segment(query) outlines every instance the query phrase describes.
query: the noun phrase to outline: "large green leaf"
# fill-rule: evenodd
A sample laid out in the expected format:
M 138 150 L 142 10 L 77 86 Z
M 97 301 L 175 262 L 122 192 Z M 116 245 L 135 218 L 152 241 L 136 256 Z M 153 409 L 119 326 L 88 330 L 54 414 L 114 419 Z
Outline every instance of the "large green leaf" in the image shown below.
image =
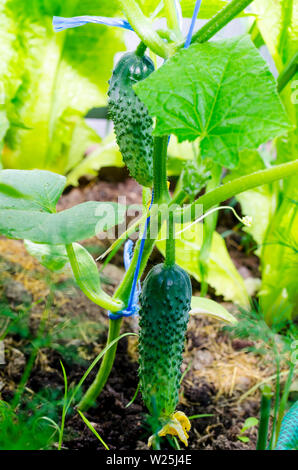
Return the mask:
M 274 215 L 271 219 L 264 245 L 261 254 L 262 282 L 260 294 L 260 301 L 266 320 L 270 323 L 286 318 L 297 316 L 298 308 L 297 282 L 298 264 L 298 219 L 297 215 L 298 185 L 298 175 L 296 174 L 282 182 L 280 189 L 276 188 L 276 197 L 280 202 Z M 258 27 L 274 60 L 277 69 L 280 73 L 297 51 L 298 43 L 298 26 L 297 1 L 287 0 L 255 0 L 250 7 L 258 15 L 257 20 Z M 276 143 L 277 153 L 277 163 L 290 161 L 298 157 L 298 136 L 297 132 L 298 114 L 298 108 L 295 102 L 293 90 L 298 76 L 297 72 L 292 81 L 283 89 L 281 96 L 290 118 L 295 128 L 285 136 L 278 139 Z
M 298 292 L 297 287 L 298 265 L 298 180 L 297 176 L 296 179 L 292 179 L 291 186 L 288 187 L 289 193 L 284 197 L 283 201 L 272 220 L 263 249 L 261 258 L 262 276 L 262 282 L 260 294 L 260 300 L 263 312 L 268 323 L 289 319 L 298 315 Z
M 89 202 L 83 203 L 66 210 L 56 213 L 56 205 L 65 185 L 65 178 L 55 173 L 39 170 L 1 170 L 0 175 L 0 182 L 7 184 L 25 196 L 16 198 L 0 191 L 0 233 L 11 238 L 26 239 L 34 242 L 52 244 L 68 244 L 91 237 L 120 223 L 124 220 L 126 206 L 114 203 L 104 202 Z
M 37 243 L 32 242 L 28 240 L 25 240 L 25 246 L 28 252 L 39 261 L 39 263 L 48 269 L 54 272 L 62 270 L 69 262 L 65 246 L 63 245 L 53 245 Z
M 70 167 L 69 157 L 70 145 L 78 124 L 90 108 L 105 104 L 108 81 L 112 71 L 114 53 L 125 48 L 122 38 L 123 34 L 120 29 L 96 25 L 88 25 L 54 34 L 52 23 L 53 15 L 62 16 L 92 15 L 114 16 L 117 12 L 117 3 L 106 0 L 95 2 L 88 0 L 68 0 L 62 1 L 36 0 L 6 0 L 6 14 L 11 19 L 12 27 L 18 31 L 13 45 L 4 47 L 15 47 L 24 65 L 18 68 L 18 78 L 22 83 L 13 96 L 13 106 L 19 120 L 27 128 L 22 128 L 11 125 L 6 138 L 6 146 L 3 157 L 4 166 L 12 168 L 22 168 L 26 169 L 39 168 L 54 170 L 63 173 Z M 16 70 L 15 65 L 6 72 L 7 82 Z
M 9 209 L 21 211 L 26 210 L 34 211 L 55 212 L 56 206 L 65 186 L 65 178 L 62 176 L 51 172 L 39 170 L 2 170 L 0 173 L 0 182 L 10 186 L 15 190 L 24 195 L 26 197 L 16 199 L 16 198 L 0 192 L 0 210 Z
M 285 63 L 297 52 L 298 46 L 298 24 L 297 1 L 289 0 L 255 0 L 251 5 L 252 11 L 257 14 L 257 25 L 276 64 L 277 68 L 281 71 Z
M 66 246 L 66 249 L 75 279 L 78 285 L 88 298 L 96 304 L 108 310 L 117 312 L 123 308 L 123 302 L 113 299 L 101 289 L 100 279 L 96 263 L 88 251 L 80 244 L 74 243 L 74 244 Z
M 0 211 L 0 233 L 10 238 L 25 239 L 40 243 L 55 244 L 68 244 L 89 238 L 109 229 L 114 226 L 123 222 L 126 209 L 127 208 L 116 203 L 96 202 L 89 202 L 83 203 L 61 212 L 52 214 L 36 210 L 12 209 L 4 209 Z
M 2 143 L 10 124 L 10 119 L 15 126 L 16 122 L 16 117 L 13 111 L 11 103 L 12 98 L 14 97 L 21 83 L 20 72 L 23 68 L 21 49 L 17 39 L 17 34 L 18 32 L 11 11 L 6 8 L 7 0 L 0 0 L 0 54 L 1 58 L 0 65 L 0 156 L 3 145 Z
M 157 117 L 155 135 L 175 134 L 179 141 L 188 140 L 193 141 L 200 136 L 202 157 L 207 157 L 220 164 L 231 168 L 238 164 L 238 154 L 240 150 L 257 148 L 261 143 L 287 132 L 290 126 L 276 89 L 275 81 L 268 67 L 248 36 L 241 36 L 233 39 L 202 44 L 195 44 L 186 50 L 181 50 L 150 76 L 134 87 L 140 98 L 147 106 L 151 115 Z
M 193 296 L 191 300 L 191 309 L 189 313 L 194 315 L 195 314 L 204 315 L 224 322 L 233 325 L 237 324 L 237 319 L 231 314 L 220 304 L 210 299 L 201 297 Z
M 227 300 L 231 300 L 243 306 L 248 306 L 249 302 L 247 293 L 243 279 L 237 271 L 229 255 L 223 239 L 217 232 L 214 232 L 212 242 L 210 253 L 208 275 L 207 280 L 208 284 L 215 288 L 217 295 L 221 295 Z M 176 230 L 177 236 L 175 245 L 176 249 L 176 262 L 193 276 L 197 281 L 201 281 L 199 265 L 199 255 L 203 240 L 203 224 L 197 223 L 178 236 L 178 232 L 182 229 L 182 225 L 176 224 Z M 166 233 L 164 228 L 161 234 L 161 241 L 156 242 L 158 248 L 164 255 L 166 243 L 163 239 Z

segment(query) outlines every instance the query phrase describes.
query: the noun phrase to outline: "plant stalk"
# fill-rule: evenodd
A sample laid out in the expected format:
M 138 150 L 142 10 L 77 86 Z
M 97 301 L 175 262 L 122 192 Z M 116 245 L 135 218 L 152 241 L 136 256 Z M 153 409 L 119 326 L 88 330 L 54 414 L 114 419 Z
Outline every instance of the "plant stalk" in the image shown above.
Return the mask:
M 272 394 L 271 389 L 269 385 L 266 385 L 263 387 L 261 401 L 260 420 L 258 434 L 258 438 L 257 443 L 256 450 L 266 450 L 267 445 L 268 433 L 269 421 L 270 417 L 271 405 Z
M 153 164 L 153 173 L 154 175 L 153 180 L 154 200 L 154 204 L 158 204 L 169 203 L 170 199 L 167 183 L 167 156 L 168 140 L 168 136 L 164 136 L 160 137 L 155 137 L 154 141 Z
M 254 0 L 233 0 L 211 19 L 201 28 L 194 34 L 191 43 L 202 43 L 206 42 L 210 39 L 219 31 L 246 8 Z M 180 44 L 181 48 L 185 44 Z
M 128 21 L 132 27 L 144 44 L 152 50 L 156 54 L 163 58 L 167 58 L 170 54 L 170 50 L 166 43 L 162 39 L 157 32 L 153 29 L 152 24 L 148 18 L 144 15 L 140 7 L 135 0 L 117 0 Z
M 281 427 L 282 420 L 284 416 L 285 412 L 291 385 L 293 379 L 295 367 L 295 364 L 291 363 L 289 373 L 285 384 L 283 393 L 281 399 L 278 412 L 278 416 L 276 425 L 275 440 L 275 445 L 276 445 L 280 431 Z
M 297 52 L 290 61 L 285 67 L 282 71 L 278 77 L 277 81 L 278 87 L 278 92 L 280 93 L 294 76 L 297 73 L 298 69 L 298 52 Z
M 195 206 L 199 205 L 203 205 L 205 211 L 222 202 L 236 195 L 259 186 L 271 183 L 277 180 L 286 178 L 298 174 L 298 159 L 287 163 L 276 165 L 271 168 L 255 172 L 249 175 L 242 176 L 219 187 L 205 194 L 197 199 L 191 206 L 195 209 Z
M 166 250 L 165 265 L 170 267 L 174 265 L 175 263 L 175 226 L 174 222 L 173 211 L 170 210 L 168 216 L 168 231 L 167 235 L 168 237 L 166 241 Z
M 179 24 L 178 15 L 175 4 L 175 0 L 164 0 L 164 8 L 166 12 L 167 22 L 168 29 L 169 29 L 174 32 L 174 33 L 179 41 L 182 37 Z

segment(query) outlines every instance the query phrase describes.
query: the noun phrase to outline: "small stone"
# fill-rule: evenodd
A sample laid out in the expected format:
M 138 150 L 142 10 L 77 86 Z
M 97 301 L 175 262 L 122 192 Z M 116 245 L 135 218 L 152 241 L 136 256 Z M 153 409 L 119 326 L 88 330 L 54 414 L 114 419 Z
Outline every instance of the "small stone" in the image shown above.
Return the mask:
M 6 297 L 8 300 L 16 305 L 24 304 L 28 304 L 32 303 L 32 297 L 31 293 L 27 291 L 23 284 L 20 282 L 11 280 L 5 285 L 4 289 L 4 293 Z

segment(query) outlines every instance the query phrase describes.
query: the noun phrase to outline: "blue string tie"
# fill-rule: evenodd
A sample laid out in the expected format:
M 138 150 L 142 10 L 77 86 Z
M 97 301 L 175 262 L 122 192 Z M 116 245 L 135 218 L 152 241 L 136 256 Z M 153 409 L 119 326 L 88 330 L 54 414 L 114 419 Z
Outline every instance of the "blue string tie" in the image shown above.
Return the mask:
M 108 317 L 111 319 L 118 319 L 122 317 L 128 317 L 138 313 L 139 308 L 138 301 L 141 290 L 140 280 L 139 282 L 138 280 L 135 290 L 132 289 L 131 292 L 128 307 L 116 313 L 108 312 Z M 131 263 L 133 255 L 133 249 L 134 245 L 131 239 L 126 241 L 124 248 L 124 253 L 123 257 L 125 270 L 127 271 Z
M 127 308 L 115 313 L 108 312 L 109 319 L 116 320 L 123 317 L 128 317 L 138 313 L 140 307 L 138 302 L 141 289 L 141 285 L 139 280 L 138 280 L 143 252 L 149 223 L 150 221 L 150 216 L 148 216 L 146 220 L 144 229 L 142 237 L 140 244 L 140 248 L 138 256 L 136 268 L 134 274 L 130 295 Z M 125 270 L 127 271 L 131 263 L 133 255 L 133 244 L 132 240 L 128 240 L 125 244 L 124 249 L 124 262 Z M 153 203 L 154 193 L 152 189 L 152 195 L 149 210 L 151 209 Z
M 105 25 L 107 26 L 118 27 L 133 31 L 133 29 L 129 23 L 125 19 L 119 18 L 106 17 L 98 16 L 90 16 L 84 15 L 86 16 L 69 17 L 69 18 L 54 16 L 53 19 L 53 28 L 55 32 L 59 32 L 69 28 L 73 28 L 85 25 L 89 23 L 93 23 Z

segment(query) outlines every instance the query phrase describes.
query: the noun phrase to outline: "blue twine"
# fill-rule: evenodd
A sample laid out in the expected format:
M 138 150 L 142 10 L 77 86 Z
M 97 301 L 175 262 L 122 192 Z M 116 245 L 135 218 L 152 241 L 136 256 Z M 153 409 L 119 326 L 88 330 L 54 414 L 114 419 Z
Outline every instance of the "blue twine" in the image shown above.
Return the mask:
M 133 31 L 133 29 L 129 23 L 125 19 L 97 16 L 80 16 L 67 18 L 54 16 L 53 19 L 53 28 L 55 32 L 63 31 L 64 30 L 70 28 L 78 27 L 90 23 L 102 24 L 108 26 L 120 27 L 129 30 Z
M 146 220 L 142 237 L 140 244 L 140 250 L 139 250 L 136 268 L 134 274 L 130 295 L 127 308 L 120 311 L 116 313 L 108 312 L 109 319 L 115 320 L 124 317 L 128 317 L 138 313 L 139 309 L 138 301 L 141 290 L 140 282 L 138 279 L 140 270 L 141 262 L 145 244 L 148 227 L 150 220 L 150 216 L 148 216 Z M 130 266 L 133 255 L 133 242 L 130 240 L 128 240 L 125 245 L 124 250 L 124 262 L 126 271 Z M 150 204 L 149 211 L 153 205 L 154 193 L 152 189 L 152 195 Z
M 191 23 L 187 36 L 184 46 L 184 48 L 188 48 L 190 46 L 194 28 L 195 27 L 195 23 L 200 9 L 202 0 L 197 0 L 195 5 L 194 12 L 192 18 Z

